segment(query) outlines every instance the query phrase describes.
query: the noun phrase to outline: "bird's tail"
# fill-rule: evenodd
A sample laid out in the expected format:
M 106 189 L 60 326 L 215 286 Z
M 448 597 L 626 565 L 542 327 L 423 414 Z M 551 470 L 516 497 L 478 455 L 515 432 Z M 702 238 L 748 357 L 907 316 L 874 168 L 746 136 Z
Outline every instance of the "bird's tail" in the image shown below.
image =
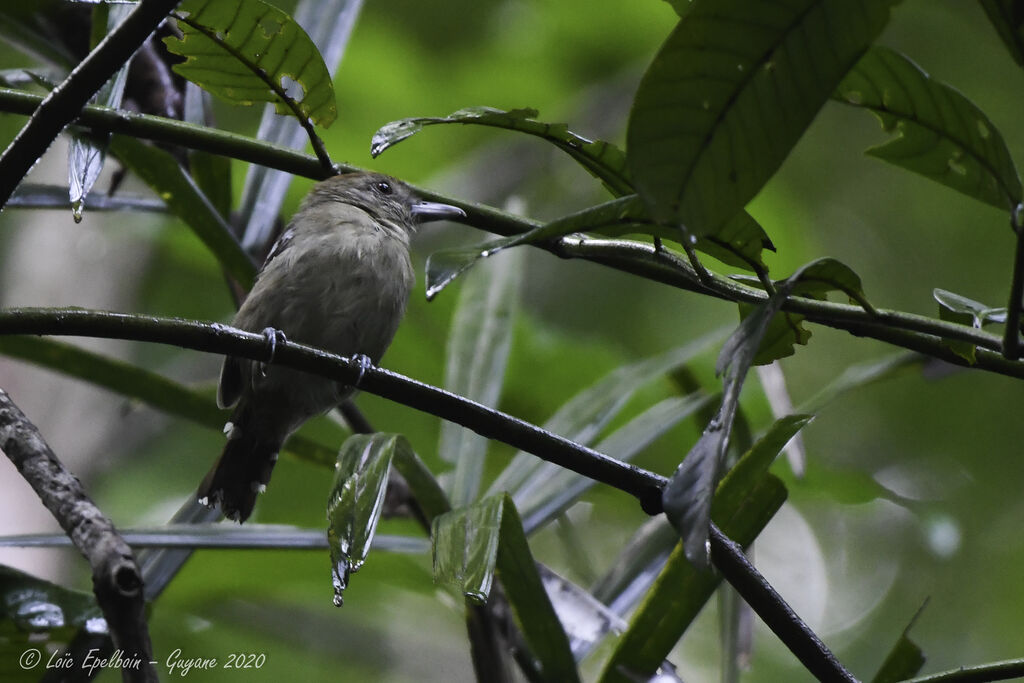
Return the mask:
M 264 490 L 270 479 L 284 437 L 273 433 L 252 412 L 243 400 L 236 409 L 226 429 L 228 440 L 221 456 L 199 486 L 197 497 L 199 502 L 209 507 L 219 507 L 226 518 L 242 523 L 251 515 L 258 494 Z

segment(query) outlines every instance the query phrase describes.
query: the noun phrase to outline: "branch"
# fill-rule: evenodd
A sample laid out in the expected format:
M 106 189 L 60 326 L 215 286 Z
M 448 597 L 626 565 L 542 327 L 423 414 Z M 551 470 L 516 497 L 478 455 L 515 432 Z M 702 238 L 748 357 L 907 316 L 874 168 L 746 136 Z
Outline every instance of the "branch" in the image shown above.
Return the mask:
M 124 681 L 157 681 L 157 675 L 152 663 L 152 650 L 146 621 L 141 574 L 130 549 L 111 523 L 87 496 L 77 478 L 65 469 L 34 426 L 10 399 L 6 392 L 0 389 L 0 448 L 14 464 L 92 567 L 94 591 L 116 646 L 125 653 L 126 660 L 121 672 Z
M 381 368 L 363 368 L 358 361 L 285 340 L 278 341 L 271 360 L 265 337 L 218 324 L 70 308 L 66 309 L 10 309 L 0 312 L 0 334 L 36 334 L 86 336 L 156 342 L 277 364 L 317 374 L 462 425 L 486 437 L 501 441 L 636 497 L 645 511 L 652 515 L 662 512 L 661 497 L 667 478 L 617 460 L 514 417 L 446 391 Z M 834 663 L 833 673 L 843 671 L 831 654 L 747 560 L 731 551 L 730 540 L 712 529 L 712 561 L 730 583 L 739 584 L 738 590 L 763 620 L 795 654 L 810 653 Z
M 88 101 L 113 74 L 130 59 L 132 55 L 180 0 L 142 0 L 129 16 L 103 39 L 100 43 L 69 75 L 43 99 L 27 124 L 18 134 L 0 158 L 0 210 L 4 207 L 16 187 L 57 136 L 78 114 Z
M 360 362 L 292 342 L 280 342 L 276 346 L 272 362 L 326 377 L 465 426 L 483 435 L 509 444 L 595 480 L 634 495 L 651 515 L 661 511 L 660 497 L 665 478 L 626 464 L 519 419 L 443 390 L 381 368 L 370 368 L 360 377 Z M 265 337 L 219 324 L 71 308 L 61 309 L 24 308 L 0 311 L 0 334 L 68 335 L 124 339 L 170 344 L 192 349 L 271 362 Z
M 971 327 L 905 312 L 880 309 L 873 315 L 856 306 L 790 296 L 782 310 L 799 313 L 812 322 L 913 350 L 962 366 L 975 368 L 1024 379 L 1024 364 L 1000 357 L 1002 338 Z M 164 118 L 131 113 L 90 105 L 81 112 L 78 123 L 98 131 L 114 132 L 223 155 L 314 179 L 324 179 L 328 175 L 317 159 L 299 152 L 244 136 Z M 676 287 L 734 302 L 763 302 L 767 296 L 763 291 L 714 274 L 704 284 L 686 263 L 673 264 L 656 257 L 652 245 L 634 241 L 563 237 L 546 243 L 533 245 L 565 258 L 580 258 Z M 414 188 L 423 198 L 459 206 L 468 214 L 462 222 L 485 231 L 507 236 L 527 232 L 542 226 L 540 222 L 510 214 L 491 207 L 440 195 L 421 188 Z M 29 115 L 42 98 L 36 95 L 0 88 L 0 111 Z M 979 347 L 978 360 L 973 366 L 943 346 L 942 340 L 965 341 Z M 363 170 L 350 165 L 334 164 L 339 173 Z
M 856 683 L 857 679 L 852 676 L 818 637 L 800 618 L 749 561 L 739 544 L 727 537 L 716 525 L 712 524 L 710 528 L 711 559 L 727 581 L 800 661 L 811 674 L 821 681 L 844 681 Z
M 957 669 L 935 674 L 909 679 L 904 683 L 982 683 L 993 681 L 1016 679 L 1024 676 L 1024 659 L 1002 661 L 968 667 L 961 667 Z

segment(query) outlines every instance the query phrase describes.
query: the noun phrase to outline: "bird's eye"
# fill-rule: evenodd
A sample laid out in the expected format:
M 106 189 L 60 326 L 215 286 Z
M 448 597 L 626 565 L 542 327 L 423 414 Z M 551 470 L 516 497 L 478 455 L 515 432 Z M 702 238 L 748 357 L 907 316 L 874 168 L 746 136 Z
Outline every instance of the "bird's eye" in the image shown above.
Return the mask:
M 383 182 L 376 183 L 376 189 L 382 194 L 387 195 L 392 194 L 393 190 L 391 185 L 387 182 Z

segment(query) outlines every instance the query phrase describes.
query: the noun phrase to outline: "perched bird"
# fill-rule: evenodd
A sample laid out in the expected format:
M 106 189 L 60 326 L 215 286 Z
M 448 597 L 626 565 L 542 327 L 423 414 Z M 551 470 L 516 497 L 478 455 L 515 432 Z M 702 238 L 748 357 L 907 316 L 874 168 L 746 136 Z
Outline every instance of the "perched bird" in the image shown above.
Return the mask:
M 458 207 L 419 200 L 405 183 L 376 172 L 338 175 L 314 186 L 266 258 L 253 287 L 234 318 L 233 326 L 251 332 L 264 332 L 272 346 L 281 333 L 288 339 L 349 357 L 363 355 L 376 365 L 389 345 L 404 314 L 415 276 L 409 253 L 410 238 L 419 222 L 466 215 Z M 353 388 L 305 372 L 228 356 L 222 365 L 217 400 L 221 407 L 236 406 L 225 430 L 228 440 L 223 453 L 200 486 L 197 495 L 199 502 L 210 507 L 220 506 L 224 516 L 242 523 L 250 516 L 258 493 L 265 489 L 284 440 L 306 420 L 333 407 L 352 394 Z

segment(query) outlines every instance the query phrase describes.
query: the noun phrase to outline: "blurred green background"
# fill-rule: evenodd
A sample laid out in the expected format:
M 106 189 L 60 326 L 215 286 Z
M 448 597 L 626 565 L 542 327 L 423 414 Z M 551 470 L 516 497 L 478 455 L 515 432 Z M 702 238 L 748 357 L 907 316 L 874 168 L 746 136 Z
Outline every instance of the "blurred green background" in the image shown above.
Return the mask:
M 870 677 L 922 602 L 931 600 L 911 632 L 928 657 L 925 672 L 1024 655 L 1024 557 L 1021 449 L 1024 384 L 981 372 L 955 371 L 931 379 L 913 371 L 841 398 L 804 430 L 810 475 L 796 481 L 782 459 L 773 468 L 789 485 L 790 501 L 755 546 L 754 558 L 768 577 L 858 677 Z M 546 121 L 565 121 L 580 134 L 622 143 L 630 99 L 646 63 L 677 20 L 667 2 L 376 1 L 365 6 L 335 81 L 340 118 L 323 136 L 334 159 L 387 172 L 424 186 L 546 220 L 604 200 L 602 187 L 557 150 L 506 132 L 457 126 L 432 128 L 371 161 L 369 138 L 383 123 L 414 115 L 442 116 L 465 106 L 535 107 Z M 469 680 L 472 674 L 459 604 L 431 584 L 429 558 L 375 553 L 354 580 L 341 610 L 332 607 L 328 558 L 324 552 L 199 552 L 153 609 L 152 628 L 158 659 L 180 647 L 184 657 L 225 657 L 230 653 L 265 653 L 261 670 L 191 674 L 190 680 Z M 1013 252 L 1004 214 L 861 154 L 886 136 L 865 113 L 829 102 L 782 169 L 750 206 L 779 249 L 767 259 L 776 278 L 817 257 L 836 256 L 858 272 L 874 305 L 936 316 L 935 286 L 996 306 L 1005 304 Z M 736 307 L 532 249 L 526 261 L 526 285 L 501 410 L 541 423 L 565 400 L 623 362 L 657 353 L 737 320 Z M 228 321 L 232 304 L 214 261 L 183 224 L 148 215 L 94 213 L 77 226 L 68 212 L 11 211 L 0 216 L 0 303 L 5 306 L 70 305 Z M 219 451 L 223 436 L 29 366 L 0 358 L 0 383 L 40 427 L 58 454 L 75 468 L 101 507 L 121 526 L 164 522 L 194 487 Z M 961 90 L 994 120 L 1018 161 L 1024 160 L 1024 129 L 1014 125 L 1024 104 L 1024 78 L 975 2 L 907 0 L 897 7 L 880 42 L 907 54 L 933 76 Z M 421 282 L 384 366 L 434 384 L 443 382 L 446 333 L 456 297 L 454 288 L 428 304 L 423 296 L 422 262 L 432 250 L 487 239 L 472 228 L 447 224 L 424 229 L 415 247 Z M 811 344 L 781 362 L 795 404 L 812 395 L 850 365 L 895 351 L 877 342 L 814 326 Z M 322 526 L 331 472 L 285 458 L 256 510 L 257 521 Z M 574 511 L 592 572 L 599 576 L 645 516 L 626 495 L 598 487 Z M 219 359 L 174 348 L 90 341 L 84 344 L 186 382 L 213 387 Z M 365 394 L 358 402 L 378 429 L 403 432 L 436 473 L 438 420 Z M 718 665 L 717 624 L 712 603 L 672 657 L 685 681 L 715 680 Z M 2 534 L 54 528 L 7 460 L 2 461 Z M 87 590 L 88 567 L 69 551 L 3 551 L 0 561 Z M 805 680 L 810 677 L 760 623 L 748 681 Z M 668 476 L 693 442 L 700 426 L 685 423 L 639 457 L 638 463 Z M 534 539 L 537 557 L 585 584 L 552 531 Z M 254 135 L 261 110 L 218 105 L 220 126 Z M 910 507 L 864 497 L 855 482 L 867 475 L 915 502 Z M 743 400 L 755 430 L 772 419 L 756 379 L 750 379 Z M 64 147 L 57 145 L 32 172 L 35 179 L 64 183 Z M 5 145 L 26 119 L 0 113 L 0 137 Z M 496 474 L 513 450 L 496 444 L 490 451 L 489 472 Z M 31 61 L 3 45 L 0 68 L 32 65 Z M 289 215 L 312 182 L 295 180 L 284 212 Z M 635 409 L 671 392 L 667 382 L 644 392 Z M 382 523 L 383 533 L 416 533 L 408 522 Z M 713 389 L 713 348 L 699 371 Z M 234 185 L 240 192 L 246 165 L 235 162 Z

